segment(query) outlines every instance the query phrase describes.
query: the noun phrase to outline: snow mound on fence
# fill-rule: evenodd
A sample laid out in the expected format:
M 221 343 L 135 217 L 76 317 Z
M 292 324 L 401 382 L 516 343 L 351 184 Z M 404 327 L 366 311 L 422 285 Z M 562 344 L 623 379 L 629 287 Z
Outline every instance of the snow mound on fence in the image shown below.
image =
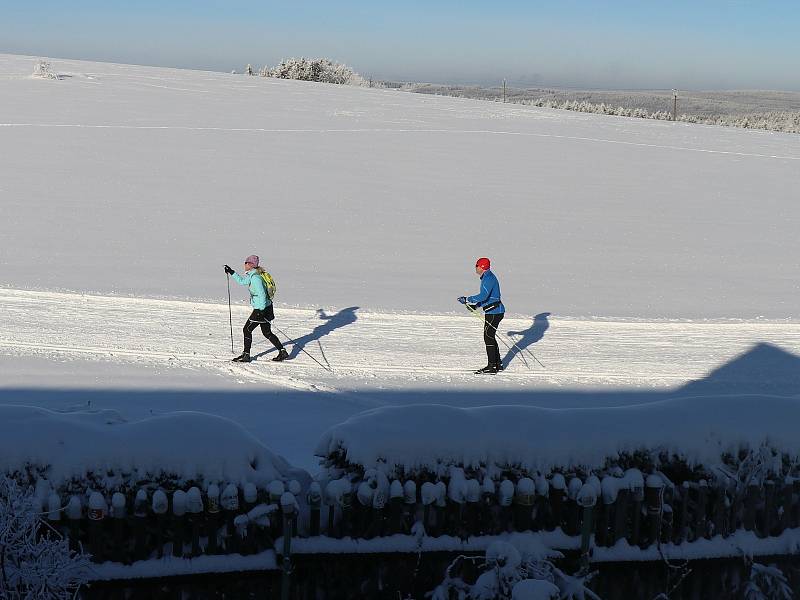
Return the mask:
M 46 469 L 45 475 L 56 487 L 73 478 L 81 479 L 88 474 L 130 474 L 132 480 L 158 479 L 163 476 L 185 481 L 196 480 L 266 483 L 270 481 L 303 474 L 281 457 L 276 455 L 238 424 L 225 418 L 197 412 L 177 412 L 128 423 L 112 410 L 60 413 L 36 407 L 0 405 L 0 473 L 24 472 L 27 468 Z
M 500 406 L 465 408 L 437 405 L 419 405 L 384 407 L 361 413 L 326 432 L 317 447 L 316 455 L 370 468 L 382 465 L 407 472 L 425 469 L 436 472 L 448 465 L 478 466 L 493 465 L 513 465 L 529 471 L 549 472 L 557 468 L 602 468 L 606 460 L 641 450 L 667 452 L 680 456 L 693 465 L 718 464 L 722 454 L 765 444 L 791 455 L 800 455 L 800 438 L 797 434 L 797 425 L 800 421 L 800 398 L 743 395 L 722 397 L 687 397 L 640 405 L 606 408 L 549 409 L 524 406 Z

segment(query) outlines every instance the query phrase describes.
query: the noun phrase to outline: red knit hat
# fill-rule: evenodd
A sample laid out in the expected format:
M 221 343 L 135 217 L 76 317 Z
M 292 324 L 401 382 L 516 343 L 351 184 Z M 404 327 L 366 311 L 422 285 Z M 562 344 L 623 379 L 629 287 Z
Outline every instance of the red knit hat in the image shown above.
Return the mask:
M 490 268 L 490 262 L 489 258 L 482 257 L 477 260 L 475 266 L 481 268 L 485 270 L 489 270 Z

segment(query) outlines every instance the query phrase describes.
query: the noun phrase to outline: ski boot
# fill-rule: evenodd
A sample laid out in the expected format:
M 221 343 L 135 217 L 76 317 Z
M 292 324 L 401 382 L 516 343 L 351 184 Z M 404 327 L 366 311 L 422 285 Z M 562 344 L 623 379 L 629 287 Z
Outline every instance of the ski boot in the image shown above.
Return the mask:
M 234 362 L 242 362 L 247 363 L 251 362 L 251 358 L 249 353 L 244 351 L 241 355 L 236 357 L 231 360 Z
M 485 367 L 477 370 L 473 373 L 478 374 L 497 374 L 498 372 L 498 367 L 490 364 Z
M 290 357 L 289 356 L 285 348 L 281 348 L 279 351 L 278 355 L 272 358 L 273 363 L 274 362 L 280 362 L 288 359 Z

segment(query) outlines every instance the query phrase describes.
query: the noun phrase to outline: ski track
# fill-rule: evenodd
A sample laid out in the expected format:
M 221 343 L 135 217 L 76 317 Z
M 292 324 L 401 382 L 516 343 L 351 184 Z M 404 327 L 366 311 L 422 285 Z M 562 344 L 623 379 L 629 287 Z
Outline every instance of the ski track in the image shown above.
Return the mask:
M 321 346 L 334 372 L 327 372 L 301 352 L 290 363 L 271 363 L 272 349 L 257 330 L 254 335 L 253 355 L 263 354 L 251 365 L 231 364 L 227 305 L 195 302 L 0 289 L 0 304 L 4 317 L 0 326 L 0 354 L 25 356 L 32 353 L 56 361 L 79 357 L 95 361 L 114 361 L 199 370 L 249 384 L 266 384 L 288 389 L 331 393 L 423 387 L 501 390 L 602 386 L 652 388 L 677 387 L 706 373 L 759 342 L 772 342 L 791 352 L 800 353 L 800 323 L 766 322 L 704 322 L 583 320 L 550 318 L 543 337 L 527 348 L 546 366 L 542 368 L 526 353 L 529 369 L 517 355 L 505 372 L 495 377 L 475 377 L 470 370 L 485 364 L 480 322 L 469 315 L 412 315 L 358 312 L 356 321 L 305 342 L 305 350 L 325 364 Z M 314 310 L 276 307 L 277 326 L 297 340 L 325 323 Z M 241 347 L 241 327 L 249 313 L 249 306 L 234 306 L 234 337 L 237 354 Z M 530 329 L 533 319 L 507 317 L 500 326 L 501 333 Z
M 116 130 L 158 130 L 212 132 L 298 134 L 361 133 L 415 134 L 501 135 L 557 139 L 648 148 L 765 159 L 800 161 L 800 156 L 775 155 L 690 147 L 588 137 L 529 132 L 476 129 L 472 130 L 413 128 L 277 128 L 233 128 L 201 126 L 98 124 L 58 124 L 36 123 L 0 123 L 1 127 L 109 129 Z

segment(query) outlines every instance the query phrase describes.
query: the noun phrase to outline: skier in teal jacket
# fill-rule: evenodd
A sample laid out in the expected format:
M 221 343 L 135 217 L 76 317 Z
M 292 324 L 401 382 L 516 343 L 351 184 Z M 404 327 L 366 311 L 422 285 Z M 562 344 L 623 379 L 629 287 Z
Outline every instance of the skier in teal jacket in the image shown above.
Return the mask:
M 252 332 L 260 326 L 263 334 L 279 352 L 272 360 L 277 361 L 285 360 L 290 357 L 279 339 L 271 330 L 270 322 L 274 319 L 274 308 L 267 292 L 265 281 L 261 276 L 264 270 L 259 267 L 259 256 L 251 255 L 246 258 L 244 263 L 245 271 L 243 275 L 239 275 L 228 265 L 224 266 L 226 274 L 230 275 L 238 284 L 248 287 L 250 294 L 250 303 L 253 310 L 243 328 L 244 340 L 244 350 L 242 354 L 234 358 L 233 362 L 251 362 L 250 352 L 252 343 Z

